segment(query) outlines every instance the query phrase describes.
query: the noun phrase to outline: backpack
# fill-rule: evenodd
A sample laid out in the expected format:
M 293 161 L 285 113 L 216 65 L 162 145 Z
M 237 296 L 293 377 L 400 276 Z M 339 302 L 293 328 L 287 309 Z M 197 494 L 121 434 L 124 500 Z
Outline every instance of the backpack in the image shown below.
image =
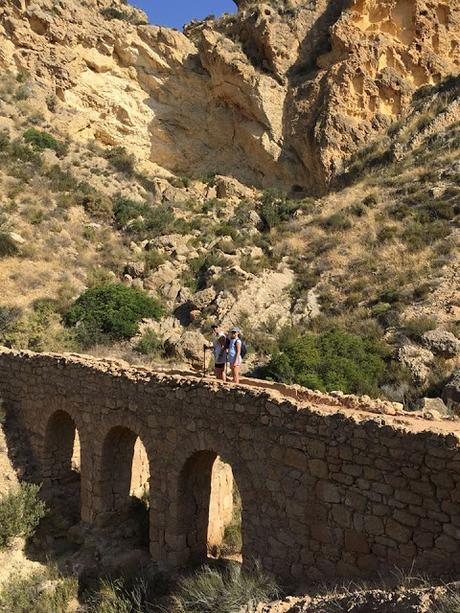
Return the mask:
M 240 355 L 242 359 L 245 357 L 248 351 L 248 347 L 246 341 L 240 338 L 241 344 Z M 230 345 L 230 338 L 226 337 L 225 349 L 229 350 Z

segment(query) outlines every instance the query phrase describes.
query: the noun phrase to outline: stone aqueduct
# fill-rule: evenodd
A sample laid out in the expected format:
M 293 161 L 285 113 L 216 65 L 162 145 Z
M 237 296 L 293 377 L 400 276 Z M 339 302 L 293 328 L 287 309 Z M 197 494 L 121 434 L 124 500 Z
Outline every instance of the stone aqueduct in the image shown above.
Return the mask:
M 285 579 L 313 580 L 384 572 L 395 566 L 440 572 L 451 571 L 460 565 L 460 448 L 456 422 L 437 422 L 437 432 L 429 422 L 407 416 L 394 417 L 351 411 L 330 396 L 295 399 L 269 389 L 245 386 L 227 386 L 193 377 L 156 373 L 143 368 L 128 368 L 118 363 L 75 356 L 43 355 L 0 350 L 0 396 L 16 415 L 43 478 L 58 479 L 70 466 L 75 426 L 79 433 L 81 452 L 81 515 L 83 522 L 93 523 L 101 513 L 117 510 L 129 494 L 134 442 L 139 435 L 146 449 L 150 471 L 150 549 L 152 557 L 165 567 L 184 564 L 193 556 L 205 556 L 211 471 L 217 455 L 230 464 L 242 498 L 243 561 L 258 559 L 266 569 Z

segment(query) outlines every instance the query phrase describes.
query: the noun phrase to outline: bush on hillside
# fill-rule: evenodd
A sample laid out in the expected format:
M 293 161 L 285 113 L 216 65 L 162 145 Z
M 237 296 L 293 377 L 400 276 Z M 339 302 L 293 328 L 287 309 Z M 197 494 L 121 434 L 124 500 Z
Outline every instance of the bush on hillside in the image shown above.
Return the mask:
M 78 336 L 83 344 L 92 344 L 96 341 L 100 342 L 105 339 L 115 341 L 133 338 L 138 332 L 139 322 L 145 318 L 159 318 L 163 311 L 159 303 L 143 291 L 120 284 L 114 283 L 88 289 L 78 298 L 65 315 L 65 323 L 69 326 L 76 326 Z
M 128 176 L 132 176 L 134 173 L 136 160 L 134 155 L 128 153 L 125 147 L 115 147 L 110 149 L 105 152 L 105 157 L 115 169 L 122 173 L 126 174 Z
M 287 198 L 286 194 L 283 193 L 276 190 L 266 190 L 262 199 L 259 211 L 263 226 L 263 231 L 269 232 L 269 231 L 282 223 L 290 220 L 301 207 L 301 203 Z
M 280 350 L 273 354 L 269 362 L 262 370 L 263 378 L 291 384 L 296 383 L 307 387 L 324 391 L 341 390 L 347 393 L 368 394 L 376 394 L 380 383 L 383 379 L 386 366 L 384 358 L 387 352 L 375 340 L 348 333 L 340 329 L 331 329 L 319 334 L 307 333 L 302 335 L 288 334 L 280 340 Z
M 135 347 L 136 351 L 144 355 L 153 357 L 154 356 L 160 356 L 164 351 L 164 342 L 160 339 L 155 331 L 151 329 L 147 329 L 144 333 L 140 339 Z
M 126 21 L 134 25 L 147 25 L 147 21 L 138 17 L 135 13 L 120 10 L 115 7 L 106 7 L 102 9 L 101 8 L 100 13 L 105 19 L 110 20 L 116 19 Z
M 142 235 L 147 234 L 151 237 L 166 233 L 172 229 L 175 219 L 173 211 L 166 206 L 152 206 L 144 202 L 135 201 L 124 197 L 119 197 L 114 200 L 113 210 L 114 216 L 118 227 Z
M 17 141 L 13 141 L 10 146 L 9 151 L 9 156 L 12 161 L 18 161 L 26 163 L 29 163 L 33 166 L 38 168 L 42 164 L 40 154 L 28 145 L 24 145 Z
M 14 241 L 9 232 L 0 231 L 0 257 L 9 257 L 17 255 L 19 252 L 18 244 Z
M 338 212 L 331 215 L 322 221 L 322 226 L 326 229 L 334 231 L 342 231 L 350 229 L 353 225 L 344 212 Z
M 0 337 L 7 346 L 19 349 L 26 349 L 38 352 L 49 351 L 76 351 L 79 347 L 74 335 L 74 331 L 66 329 L 62 326 L 61 315 L 56 310 L 58 305 L 56 301 L 38 300 L 33 305 L 32 310 L 27 310 L 11 324 L 7 329 L 0 333 Z
M 420 317 L 407 320 L 403 324 L 402 329 L 405 334 L 411 339 L 415 341 L 420 341 L 423 334 L 427 332 L 436 328 L 437 324 L 436 320 L 432 318 L 428 317 Z
M 17 491 L 11 491 L 4 495 L 0 500 L 0 550 L 9 547 L 14 538 L 19 537 L 28 538 L 33 534 L 40 521 L 46 515 L 46 505 L 39 499 L 38 495 L 40 487 L 36 485 L 28 483 L 22 483 Z
M 42 151 L 46 149 L 50 149 L 55 151 L 58 153 L 63 153 L 66 147 L 50 134 L 44 131 L 37 130 L 36 128 L 29 128 L 23 133 L 23 137 L 26 142 L 31 145 L 34 150 L 38 151 Z
M 20 317 L 22 312 L 18 307 L 0 305 L 0 342 L 5 341 L 3 335 L 11 330 Z
M 112 220 L 113 214 L 112 200 L 107 196 L 95 191 L 94 192 L 79 195 L 78 200 L 88 214 L 93 218 L 108 222 Z

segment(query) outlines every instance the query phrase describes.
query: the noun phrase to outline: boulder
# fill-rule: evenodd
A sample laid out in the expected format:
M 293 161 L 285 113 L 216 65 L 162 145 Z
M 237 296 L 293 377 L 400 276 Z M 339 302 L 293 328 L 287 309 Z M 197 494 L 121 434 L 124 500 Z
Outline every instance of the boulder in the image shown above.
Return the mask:
M 422 341 L 425 347 L 426 347 L 436 355 L 446 358 L 453 358 L 460 354 L 460 340 L 458 340 L 454 334 L 445 330 L 439 329 L 431 330 L 423 334 Z
M 398 350 L 398 358 L 401 363 L 409 369 L 414 379 L 421 384 L 425 383 L 430 373 L 430 367 L 433 361 L 434 357 L 433 353 L 427 349 L 409 341 L 406 341 L 404 345 Z
M 207 307 L 215 300 L 216 296 L 216 291 L 211 285 L 210 287 L 195 293 L 191 298 L 189 302 L 191 306 L 195 309 L 201 310 Z
M 209 341 L 198 330 L 187 330 L 177 339 L 171 338 L 166 340 L 165 345 L 166 350 L 169 356 L 179 361 L 191 363 L 196 366 L 201 367 L 203 362 L 203 344 L 209 345 Z
M 445 415 L 448 414 L 448 409 L 444 401 L 440 398 L 429 398 L 425 397 L 420 401 L 419 406 L 424 412 L 435 412 L 441 415 Z
M 144 275 L 144 263 L 140 262 L 131 261 L 126 263 L 124 267 L 123 274 L 128 275 L 133 279 L 142 278 Z
M 17 246 L 21 246 L 21 245 L 25 244 L 26 240 L 19 234 L 14 232 L 9 232 L 8 235 L 9 239 Z
M 443 398 L 448 408 L 456 414 L 460 414 L 460 368 L 454 372 L 454 373 L 451 379 L 444 389 L 443 394 Z
M 214 180 L 218 198 L 226 198 L 235 197 L 239 199 L 248 198 L 254 198 L 254 190 L 245 186 L 236 179 L 232 177 L 217 175 Z

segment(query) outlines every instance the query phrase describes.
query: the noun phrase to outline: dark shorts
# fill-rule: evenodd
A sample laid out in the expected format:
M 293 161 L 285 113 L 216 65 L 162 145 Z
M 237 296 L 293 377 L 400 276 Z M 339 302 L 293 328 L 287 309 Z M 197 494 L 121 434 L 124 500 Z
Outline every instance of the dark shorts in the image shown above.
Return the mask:
M 224 370 L 225 368 L 225 363 L 219 364 L 216 363 L 215 365 L 215 369 L 218 370 Z

